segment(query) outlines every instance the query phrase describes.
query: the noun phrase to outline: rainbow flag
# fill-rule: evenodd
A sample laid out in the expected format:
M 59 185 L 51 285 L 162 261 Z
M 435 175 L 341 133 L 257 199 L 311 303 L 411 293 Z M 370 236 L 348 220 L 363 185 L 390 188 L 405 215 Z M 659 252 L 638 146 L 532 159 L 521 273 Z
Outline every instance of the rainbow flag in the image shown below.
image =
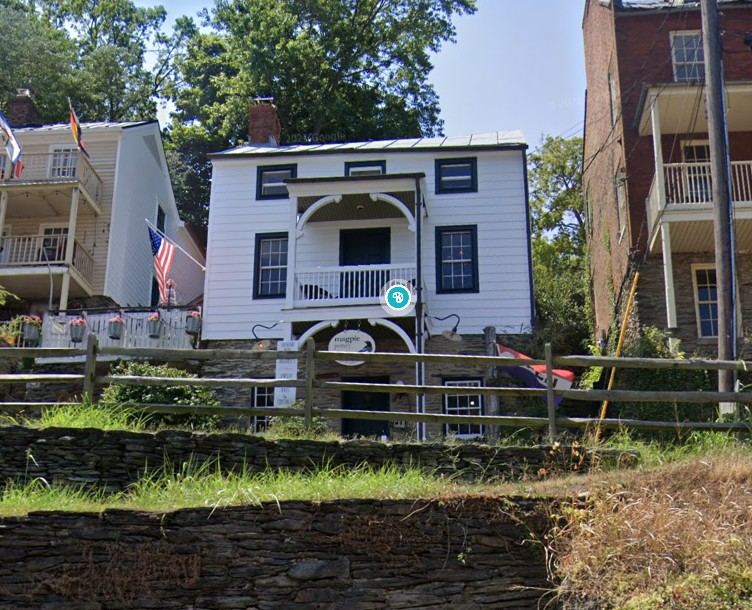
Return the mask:
M 77 116 L 71 104 L 70 98 L 68 98 L 70 113 L 70 124 L 74 140 L 81 152 L 85 154 L 87 158 L 91 158 L 82 140 L 82 130 Z

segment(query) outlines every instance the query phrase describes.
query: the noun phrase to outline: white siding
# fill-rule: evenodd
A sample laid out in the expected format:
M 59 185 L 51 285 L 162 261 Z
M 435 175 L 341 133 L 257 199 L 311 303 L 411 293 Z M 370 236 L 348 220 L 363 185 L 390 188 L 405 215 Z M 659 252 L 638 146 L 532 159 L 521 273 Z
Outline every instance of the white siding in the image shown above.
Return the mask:
M 345 161 L 386 160 L 388 174 L 424 172 L 429 215 L 423 219 L 423 277 L 427 288 L 428 314 L 439 318 L 455 312 L 461 317 L 460 332 L 478 335 L 486 325 L 495 325 L 500 332 L 529 330 L 532 315 L 531 304 L 530 269 L 522 151 L 484 151 L 468 149 L 460 152 L 428 151 L 365 154 L 221 158 L 214 160 L 209 227 L 203 339 L 250 338 L 251 326 L 256 323 L 271 324 L 285 318 L 284 299 L 252 299 L 255 233 L 288 231 L 291 223 L 291 201 L 285 200 L 255 201 L 257 166 L 296 163 L 298 178 L 343 176 Z M 436 294 L 435 227 L 451 225 L 477 225 L 480 287 L 479 294 Z M 297 245 L 297 268 L 335 265 L 339 264 L 339 230 L 343 228 L 392 227 L 392 262 L 414 262 L 414 235 L 400 218 L 380 221 L 333 223 L 310 223 Z M 436 195 L 434 172 L 436 158 L 478 157 L 478 193 Z M 433 333 L 452 327 L 452 321 L 431 323 Z
M 146 306 L 150 304 L 153 273 L 153 259 L 145 219 L 156 225 L 158 205 L 165 211 L 165 235 L 189 251 L 199 254 L 187 234 L 182 230 L 161 145 L 159 130 L 155 123 L 123 130 L 119 150 L 112 218 L 108 273 L 105 285 L 106 293 L 123 306 Z M 175 280 L 178 303 L 183 304 L 200 295 L 203 282 L 203 272 L 180 251 L 176 251 L 171 277 Z

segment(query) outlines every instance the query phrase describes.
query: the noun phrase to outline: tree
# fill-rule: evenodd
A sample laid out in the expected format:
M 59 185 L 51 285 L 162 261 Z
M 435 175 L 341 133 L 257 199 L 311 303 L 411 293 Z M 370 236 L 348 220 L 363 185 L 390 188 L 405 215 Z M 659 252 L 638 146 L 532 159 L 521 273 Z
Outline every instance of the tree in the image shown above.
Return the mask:
M 435 135 L 441 131 L 438 96 L 427 78 L 432 68 L 429 54 L 455 38 L 454 16 L 475 13 L 475 0 L 217 0 L 211 14 L 205 12 L 205 25 L 210 31 L 194 31 L 177 63 L 178 76 L 172 95 L 177 109 L 169 141 L 176 153 L 216 139 L 224 148 L 242 143 L 247 139 L 247 110 L 252 97 L 274 97 L 283 127 L 283 142 L 313 142 Z M 190 198 L 180 200 L 181 207 L 197 217 L 205 215 L 207 188 L 186 193 Z M 194 173 L 192 180 L 201 181 L 206 171 L 184 162 Z M 197 126 L 196 130 L 178 130 L 178 126 Z
M 536 306 L 539 319 L 539 335 L 542 340 L 551 342 L 559 353 L 581 353 L 592 333 L 589 305 L 588 263 L 582 182 L 582 139 L 578 137 L 569 139 L 548 136 L 537 151 L 529 156 L 529 172 L 533 266 Z

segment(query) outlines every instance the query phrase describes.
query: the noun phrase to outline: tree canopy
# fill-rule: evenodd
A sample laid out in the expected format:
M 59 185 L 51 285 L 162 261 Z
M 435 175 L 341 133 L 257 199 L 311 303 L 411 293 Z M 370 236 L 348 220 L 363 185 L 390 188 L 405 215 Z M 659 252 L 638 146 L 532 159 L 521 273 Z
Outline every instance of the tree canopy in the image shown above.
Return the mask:
M 528 162 L 530 195 L 533 266 L 536 304 L 542 338 L 553 343 L 558 353 L 582 353 L 586 343 L 591 336 L 591 329 L 586 232 L 582 186 L 582 138 L 577 137 L 568 139 L 548 136 L 537 151 L 530 155 Z

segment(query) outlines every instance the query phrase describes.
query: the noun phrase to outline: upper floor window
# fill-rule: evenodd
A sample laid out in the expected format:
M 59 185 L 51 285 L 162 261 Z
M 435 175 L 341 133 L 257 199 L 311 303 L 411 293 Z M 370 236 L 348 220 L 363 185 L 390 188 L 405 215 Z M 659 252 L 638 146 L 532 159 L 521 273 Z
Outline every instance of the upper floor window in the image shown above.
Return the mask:
M 619 100 L 615 77 L 613 71 L 610 70 L 608 76 L 608 82 L 610 102 L 611 124 L 612 126 L 616 124 L 620 115 L 618 102 Z
M 76 147 L 57 147 L 53 149 L 50 170 L 50 177 L 75 177 L 77 174 L 77 164 L 79 152 Z
M 672 32 L 671 44 L 674 78 L 675 82 L 702 82 L 705 78 L 704 53 L 702 35 L 699 31 Z
M 627 220 L 627 204 L 626 181 L 626 177 L 621 172 L 617 172 L 617 174 L 614 178 L 614 184 L 616 196 L 617 208 L 617 215 L 619 234 L 619 240 L 622 237 L 626 228 Z
M 437 293 L 464 292 L 479 292 L 478 267 L 477 226 L 436 227 L 437 287 Z
M 289 197 L 285 180 L 297 177 L 297 167 L 294 163 L 289 165 L 265 166 L 261 166 L 257 168 L 257 182 L 256 199 L 283 199 Z
M 254 298 L 277 298 L 286 296 L 287 276 L 288 241 L 287 233 L 256 234 L 255 262 Z
M 464 158 L 460 159 L 437 159 L 435 163 L 436 194 L 449 193 L 454 193 L 477 192 L 478 188 L 477 171 L 477 158 Z
M 365 161 L 345 162 L 345 176 L 350 176 L 354 177 L 359 176 L 365 176 L 382 175 L 386 173 L 386 160 L 378 160 L 376 161 Z
M 716 271 L 712 265 L 692 266 L 695 304 L 698 333 L 699 338 L 714 338 L 718 336 L 718 301 Z

